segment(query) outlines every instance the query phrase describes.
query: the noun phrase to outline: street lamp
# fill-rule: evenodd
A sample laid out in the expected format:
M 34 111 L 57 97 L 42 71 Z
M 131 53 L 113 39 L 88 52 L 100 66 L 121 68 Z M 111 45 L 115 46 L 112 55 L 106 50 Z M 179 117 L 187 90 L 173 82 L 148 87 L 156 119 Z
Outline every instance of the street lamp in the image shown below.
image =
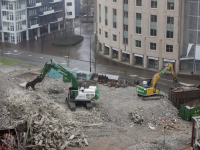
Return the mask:
M 90 36 L 90 73 L 91 71 L 91 34 Z
M 64 56 L 67 63 L 68 69 L 69 67 L 69 56 Z

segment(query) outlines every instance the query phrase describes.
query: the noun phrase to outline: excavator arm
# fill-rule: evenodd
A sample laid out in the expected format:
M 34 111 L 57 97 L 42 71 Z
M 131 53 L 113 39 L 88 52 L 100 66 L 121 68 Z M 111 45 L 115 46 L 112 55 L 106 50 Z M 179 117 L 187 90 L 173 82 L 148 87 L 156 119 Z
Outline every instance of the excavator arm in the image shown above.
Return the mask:
M 63 67 L 53 60 L 52 59 L 48 61 L 44 66 L 42 70 L 40 75 L 38 76 L 37 77 L 37 78 L 32 81 L 27 83 L 26 86 L 26 90 L 29 86 L 30 87 L 34 90 L 35 90 L 35 85 L 40 82 L 42 82 L 48 72 L 52 69 L 56 70 L 58 72 L 63 75 L 63 82 L 72 82 L 72 87 L 74 88 L 78 88 L 78 84 L 76 79 L 73 74 L 68 71 Z
M 173 65 L 170 63 L 159 72 L 154 75 L 151 82 L 151 87 L 155 88 L 155 86 L 157 82 L 157 81 L 163 74 L 169 70 L 170 70 L 173 77 L 173 83 L 176 87 L 179 83 L 176 77 L 177 77 L 177 75 L 174 71 L 173 69 Z

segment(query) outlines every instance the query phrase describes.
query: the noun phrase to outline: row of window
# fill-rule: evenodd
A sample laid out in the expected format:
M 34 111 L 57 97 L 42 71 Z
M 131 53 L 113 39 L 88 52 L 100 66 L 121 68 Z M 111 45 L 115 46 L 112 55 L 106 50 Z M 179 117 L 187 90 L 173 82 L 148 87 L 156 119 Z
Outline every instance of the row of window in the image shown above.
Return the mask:
M 150 42 L 150 50 L 157 50 L 157 44 L 155 43 Z M 173 52 L 173 45 L 166 45 L 166 52 Z M 135 40 L 135 47 L 141 48 L 142 44 L 143 43 L 139 40 Z M 113 34 L 112 37 L 114 42 L 115 41 L 116 43 L 117 39 L 117 35 Z M 108 38 L 108 32 L 105 31 L 105 38 Z M 127 42 L 125 41 L 129 39 L 128 38 L 124 38 L 124 42 Z M 101 29 L 99 29 L 99 32 L 101 36 Z
M 174 10 L 174 4 L 175 0 L 167 0 L 167 9 L 170 10 Z M 150 4 L 151 8 L 157 8 L 158 4 L 158 0 L 151 0 L 151 6 Z M 142 0 L 137 0 L 135 0 L 135 4 L 136 6 L 141 7 L 142 5 Z M 124 4 L 128 4 L 128 0 L 124 0 Z M 113 2 L 117 2 L 117 0 L 113 0 Z M 143 1 L 147 1 L 145 0 L 143 0 Z
M 174 17 L 167 17 L 166 32 L 166 38 L 173 38 L 174 30 Z M 150 15 L 150 36 L 157 36 L 157 15 Z M 142 34 L 142 14 L 140 13 L 136 13 L 136 20 L 135 25 L 136 23 L 135 33 L 140 34 Z M 113 28 L 117 29 L 117 10 L 115 9 L 113 9 Z M 105 23 L 106 27 L 108 25 L 107 12 L 107 7 L 105 7 Z M 128 24 L 126 23 L 124 23 L 123 28 L 124 31 L 128 31 Z M 128 18 L 128 11 L 124 11 L 124 18 Z M 101 17 L 99 17 L 99 22 L 101 22 Z M 125 44 L 128 44 L 128 42 L 125 42 Z M 125 41 L 127 41 L 126 39 Z
M 173 38 L 174 32 L 174 17 L 167 17 L 166 33 L 166 38 Z M 151 16 L 150 25 L 150 36 L 157 36 L 157 15 L 151 15 L 150 18 Z M 140 34 L 142 34 L 142 14 L 140 13 L 136 13 L 136 24 L 135 33 Z M 128 31 L 128 26 L 129 25 L 125 24 L 124 23 L 123 28 L 124 31 Z M 113 28 L 117 28 L 117 22 L 114 21 L 113 24 Z M 107 22 L 108 23 L 107 18 L 105 23 L 107 26 Z M 127 42 L 126 44 L 128 44 Z

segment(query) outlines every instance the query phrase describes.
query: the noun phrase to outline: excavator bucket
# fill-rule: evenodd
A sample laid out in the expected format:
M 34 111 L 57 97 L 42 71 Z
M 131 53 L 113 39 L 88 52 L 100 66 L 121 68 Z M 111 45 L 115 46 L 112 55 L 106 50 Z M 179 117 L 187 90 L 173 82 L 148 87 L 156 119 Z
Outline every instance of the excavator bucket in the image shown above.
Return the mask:
M 173 78 L 173 85 L 176 87 L 180 86 L 180 83 L 179 83 L 177 78 Z
M 27 83 L 26 85 L 26 89 L 28 89 L 30 86 L 34 91 L 35 89 L 35 85 L 43 80 L 41 78 L 40 76 L 36 76 L 38 77 L 32 81 Z

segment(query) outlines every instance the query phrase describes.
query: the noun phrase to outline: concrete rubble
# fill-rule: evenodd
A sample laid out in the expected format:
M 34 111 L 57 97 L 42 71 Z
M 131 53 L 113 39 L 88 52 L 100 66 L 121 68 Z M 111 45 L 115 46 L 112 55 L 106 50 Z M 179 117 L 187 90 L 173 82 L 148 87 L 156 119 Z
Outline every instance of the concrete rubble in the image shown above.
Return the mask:
M 0 72 L 0 128 L 16 128 L 19 135 L 19 145 L 21 149 L 34 150 L 52 150 L 61 149 L 63 150 L 70 147 L 82 147 L 90 146 L 97 149 L 102 149 L 102 145 L 106 149 L 131 149 L 139 149 L 148 148 L 153 150 L 162 148 L 163 140 L 163 127 L 166 126 L 166 147 L 173 149 L 177 149 L 183 141 L 187 140 L 191 129 L 191 124 L 180 119 L 178 115 L 178 111 L 168 100 L 167 94 L 161 92 L 165 97 L 160 100 L 142 101 L 137 95 L 134 81 L 125 88 L 115 88 L 115 86 L 104 86 L 104 84 L 98 84 L 100 92 L 100 99 L 93 103 L 93 109 L 89 110 L 80 105 L 75 112 L 71 112 L 68 107 L 65 100 L 68 93 L 68 89 L 71 85 L 71 83 L 63 83 L 62 79 L 54 79 L 46 77 L 42 82 L 36 85 L 36 91 L 26 90 L 18 84 L 33 80 L 38 74 L 38 72 L 29 72 L 31 71 L 22 74 L 18 73 L 9 74 Z M 155 128 L 154 130 L 148 128 L 149 125 Z M 87 87 L 90 83 L 83 83 Z M 128 83 L 132 81 L 127 79 Z M 120 81 L 124 82 L 122 78 Z

